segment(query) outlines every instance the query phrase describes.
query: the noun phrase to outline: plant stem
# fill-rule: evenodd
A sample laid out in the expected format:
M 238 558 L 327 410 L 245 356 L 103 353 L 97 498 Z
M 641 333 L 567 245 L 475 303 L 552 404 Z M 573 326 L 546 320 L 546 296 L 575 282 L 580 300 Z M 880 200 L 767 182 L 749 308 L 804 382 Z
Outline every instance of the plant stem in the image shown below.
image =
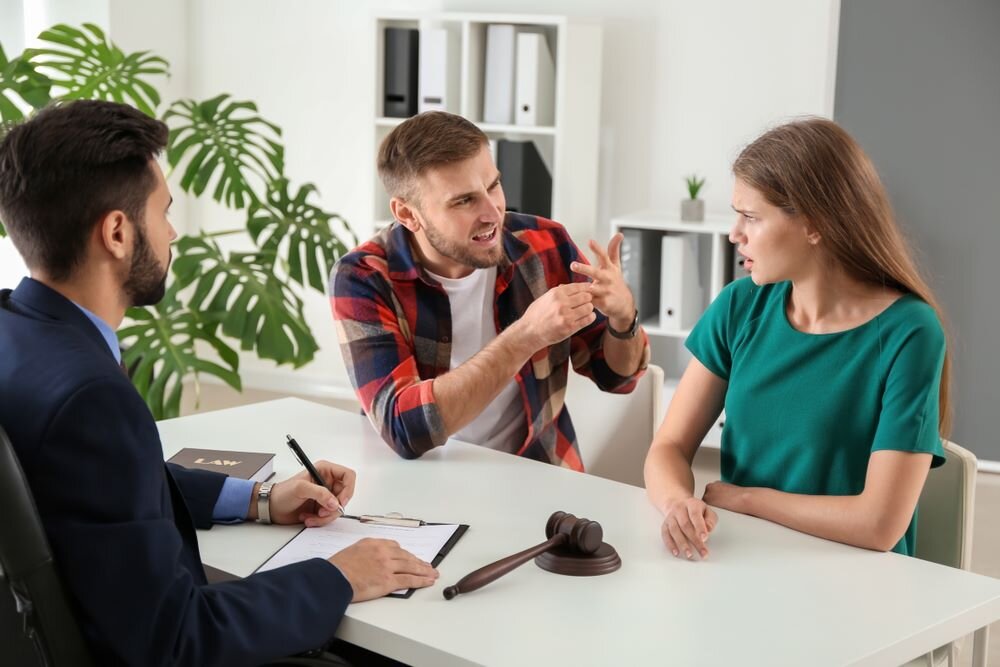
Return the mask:
M 203 234 L 206 238 L 215 238 L 239 234 L 247 233 L 247 229 L 236 229 L 232 230 L 226 230 Z

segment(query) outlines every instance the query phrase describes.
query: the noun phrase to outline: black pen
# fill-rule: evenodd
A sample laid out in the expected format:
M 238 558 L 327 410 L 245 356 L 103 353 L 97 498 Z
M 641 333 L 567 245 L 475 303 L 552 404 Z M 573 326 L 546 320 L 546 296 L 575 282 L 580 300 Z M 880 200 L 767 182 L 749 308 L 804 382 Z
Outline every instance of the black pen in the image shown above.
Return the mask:
M 299 461 L 308 472 L 315 482 L 317 484 L 325 488 L 328 488 L 325 482 L 311 461 L 299 445 L 292 436 L 286 434 L 287 444 Z M 337 510 L 341 515 L 345 515 L 345 511 L 338 501 L 338 506 Z

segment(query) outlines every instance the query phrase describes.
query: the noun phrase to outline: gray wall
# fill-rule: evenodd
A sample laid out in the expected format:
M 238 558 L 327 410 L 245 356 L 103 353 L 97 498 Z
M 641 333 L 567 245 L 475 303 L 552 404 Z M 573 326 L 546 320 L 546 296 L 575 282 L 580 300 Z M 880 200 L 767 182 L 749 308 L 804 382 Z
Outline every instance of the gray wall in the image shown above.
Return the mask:
M 952 439 L 975 452 L 982 459 L 1000 461 L 1000 368 L 1000 87 L 1000 0 L 842 0 L 834 118 L 857 138 L 875 162 L 887 186 L 903 229 L 916 249 L 922 267 L 946 312 L 954 360 L 953 400 L 955 419 Z

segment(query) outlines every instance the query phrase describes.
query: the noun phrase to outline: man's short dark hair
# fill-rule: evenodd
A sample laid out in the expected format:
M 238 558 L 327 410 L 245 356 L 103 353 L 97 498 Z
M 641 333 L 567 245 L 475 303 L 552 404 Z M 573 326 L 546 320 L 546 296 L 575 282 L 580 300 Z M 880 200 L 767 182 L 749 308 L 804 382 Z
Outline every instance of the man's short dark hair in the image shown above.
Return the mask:
M 129 106 L 111 102 L 83 100 L 47 106 L 29 120 L 12 128 L 0 144 L 0 217 L 29 269 L 41 269 L 54 280 L 67 280 L 82 260 L 88 237 L 96 223 L 109 212 L 120 209 L 136 224 L 143 224 L 146 202 L 157 184 L 150 164 L 167 144 L 168 130 L 165 124 Z
M 474 157 L 488 142 L 488 136 L 473 123 L 463 117 L 446 112 L 430 111 L 410 118 L 399 125 L 382 141 L 377 160 L 378 173 L 390 197 L 399 197 L 405 200 L 415 199 L 414 181 L 428 169 Z

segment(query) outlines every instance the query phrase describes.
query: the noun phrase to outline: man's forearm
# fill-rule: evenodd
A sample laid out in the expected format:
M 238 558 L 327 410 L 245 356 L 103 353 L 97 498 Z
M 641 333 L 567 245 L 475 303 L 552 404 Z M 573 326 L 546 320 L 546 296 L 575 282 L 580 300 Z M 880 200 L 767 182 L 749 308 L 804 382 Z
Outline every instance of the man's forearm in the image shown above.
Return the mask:
M 515 324 L 500 334 L 497 338 L 468 360 L 450 371 L 436 378 L 433 382 L 435 401 L 446 431 L 451 435 L 463 428 L 475 419 L 513 378 L 536 350 L 520 333 L 520 327 Z
M 614 336 L 606 329 L 602 341 L 605 359 L 612 370 L 620 376 L 630 376 L 638 371 L 645 346 L 645 340 L 640 327 L 635 336 L 628 339 L 621 339 Z M 625 331 L 631 326 L 632 322 L 631 316 L 627 322 L 613 321 L 610 317 L 607 323 L 609 327 L 614 327 L 616 331 Z

